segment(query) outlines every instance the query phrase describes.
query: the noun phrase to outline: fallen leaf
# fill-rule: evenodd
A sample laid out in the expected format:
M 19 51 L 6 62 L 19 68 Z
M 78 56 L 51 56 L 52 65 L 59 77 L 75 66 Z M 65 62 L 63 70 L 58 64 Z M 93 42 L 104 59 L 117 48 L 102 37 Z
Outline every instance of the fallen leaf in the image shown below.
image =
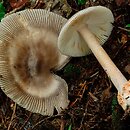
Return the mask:
M 104 90 L 103 90 L 101 99 L 102 101 L 110 97 L 111 95 L 111 90 L 110 92 L 111 87 L 112 86 L 109 87 Z
M 130 75 L 130 65 L 129 63 L 126 67 L 125 65 L 125 71 L 129 73 Z
M 124 34 L 122 34 L 121 41 L 121 43 L 125 44 L 128 40 L 128 35 Z
M 115 1 L 118 7 L 119 6 L 120 6 L 125 3 L 125 0 L 115 0 Z
M 13 9 L 17 8 L 26 4 L 27 0 L 9 0 L 9 2 L 11 6 Z

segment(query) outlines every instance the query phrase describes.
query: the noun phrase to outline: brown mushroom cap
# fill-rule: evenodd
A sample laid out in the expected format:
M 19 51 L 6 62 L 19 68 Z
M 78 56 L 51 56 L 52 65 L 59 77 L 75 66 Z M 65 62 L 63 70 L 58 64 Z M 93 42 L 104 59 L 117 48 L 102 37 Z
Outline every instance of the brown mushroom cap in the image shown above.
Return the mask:
M 59 113 L 63 109 L 67 107 L 68 103 L 68 87 L 65 81 L 51 72 L 52 69 L 57 70 L 64 66 L 69 60 L 69 57 L 63 55 L 58 51 L 57 44 L 58 35 L 61 28 L 67 20 L 60 16 L 50 12 L 39 9 L 34 10 L 26 10 L 10 15 L 3 19 L 0 25 L 0 86 L 5 93 L 13 100 L 18 104 L 26 109 L 35 113 L 39 113 L 43 115 L 52 115 L 55 107 Z

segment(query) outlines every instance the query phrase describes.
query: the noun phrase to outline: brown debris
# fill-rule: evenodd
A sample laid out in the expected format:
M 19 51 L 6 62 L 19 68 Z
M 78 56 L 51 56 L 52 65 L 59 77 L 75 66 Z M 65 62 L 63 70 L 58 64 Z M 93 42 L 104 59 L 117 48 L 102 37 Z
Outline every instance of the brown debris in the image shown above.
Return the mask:
M 79 58 L 72 58 L 70 63 L 76 66 L 81 70 L 80 74 L 74 77 L 71 74 L 71 77 L 66 77 L 63 73 L 64 69 L 58 72 L 58 75 L 62 76 L 67 82 L 69 86 L 69 96 L 70 104 L 67 109 L 63 111 L 60 115 L 55 115 L 50 117 L 42 116 L 38 114 L 34 114 L 29 112 L 22 108 L 17 105 L 15 112 L 15 116 L 11 116 L 14 110 L 14 106 L 10 108 L 10 104 L 14 104 L 0 89 L 0 130 L 7 130 L 8 128 L 11 130 L 20 130 L 24 129 L 31 130 L 36 130 L 40 129 L 45 130 L 50 130 L 52 129 L 57 130 L 61 130 L 68 129 L 71 124 L 72 126 L 72 130 L 83 130 L 96 129 L 101 130 L 105 129 L 106 130 L 113 129 L 112 121 L 114 117 L 122 123 L 119 124 L 122 129 L 130 129 L 129 123 L 130 119 L 130 112 L 128 111 L 124 113 L 121 108 L 117 103 L 115 107 L 119 110 L 115 115 L 112 113 L 117 111 L 112 110 L 112 103 L 113 95 L 117 95 L 117 91 L 114 86 L 110 81 L 92 53 L 90 56 Z M 126 77 L 128 79 L 130 79 L 130 41 L 128 32 L 125 26 L 130 23 L 130 14 L 128 13 L 130 9 L 130 0 L 115 0 L 117 1 L 109 0 L 97 0 L 94 2 L 91 0 L 87 1 L 85 5 L 81 6 L 77 4 L 76 0 L 70 0 L 72 1 L 67 0 L 36 0 L 33 4 L 28 0 L 11 0 L 12 4 L 10 4 L 11 8 L 7 5 L 7 12 L 13 11 L 14 12 L 21 10 L 25 8 L 33 8 L 37 9 L 38 8 L 47 9 L 55 12 L 65 17 L 70 17 L 77 11 L 89 6 L 96 5 L 100 5 L 105 6 L 110 8 L 114 14 L 115 18 L 115 22 L 114 27 L 115 27 L 109 39 L 103 47 L 104 47 L 115 63 Z M 5 0 L 4 2 L 5 6 L 9 0 Z M 11 117 L 15 117 L 11 124 Z M 116 118 L 120 115 L 121 118 Z M 68 3 L 66 5 L 65 1 Z M 52 3 L 50 6 L 50 2 Z
M 125 3 L 126 0 L 116 0 L 117 7 L 118 6 L 120 6 Z
M 17 8 L 21 6 L 25 6 L 25 5 L 27 2 L 27 0 L 9 0 L 9 2 L 10 4 L 13 9 Z
M 125 66 L 125 70 L 129 75 L 130 73 L 130 64 L 129 64 Z

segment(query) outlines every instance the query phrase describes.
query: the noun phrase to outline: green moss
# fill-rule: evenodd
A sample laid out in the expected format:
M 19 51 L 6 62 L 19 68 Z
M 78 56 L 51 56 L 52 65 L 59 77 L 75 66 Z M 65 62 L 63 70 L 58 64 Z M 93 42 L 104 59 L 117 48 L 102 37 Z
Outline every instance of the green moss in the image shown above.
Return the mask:
M 4 17 L 6 9 L 5 8 L 3 5 L 3 2 L 0 2 L 0 22 L 3 17 Z
M 74 65 L 72 64 L 68 64 L 64 69 L 63 74 L 64 72 L 64 76 L 69 77 L 73 77 L 75 74 L 75 76 L 80 74 L 80 69 Z
M 121 119 L 120 121 L 121 116 L 119 107 L 117 99 L 117 96 L 115 95 L 112 100 L 112 107 L 111 105 L 112 109 L 112 120 L 113 130 L 121 130 Z
M 87 0 L 77 0 L 78 5 L 85 5 L 85 4 Z

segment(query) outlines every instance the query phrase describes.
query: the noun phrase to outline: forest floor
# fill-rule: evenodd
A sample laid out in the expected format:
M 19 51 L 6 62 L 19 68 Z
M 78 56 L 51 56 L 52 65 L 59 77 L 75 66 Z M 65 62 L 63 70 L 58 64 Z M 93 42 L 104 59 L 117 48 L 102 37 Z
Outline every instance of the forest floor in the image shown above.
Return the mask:
M 0 90 L 0 130 L 130 130 L 130 114 L 124 111 L 118 103 L 117 100 L 117 91 L 116 89 L 107 76 L 105 72 L 96 59 L 93 54 L 84 57 L 76 58 L 72 58 L 70 62 L 61 70 L 56 73 L 64 79 L 65 79 L 68 84 L 69 90 L 69 97 L 70 103 L 67 109 L 63 111 L 60 115 L 54 115 L 50 117 L 32 113 L 17 105 L 10 99 Z M 6 10 L 6 13 L 11 13 L 28 8 L 33 8 L 37 9 L 40 8 L 49 10 L 63 16 L 68 19 L 74 14 L 80 10 L 92 6 L 98 5 L 105 6 L 111 9 L 114 15 L 115 20 L 114 25 L 113 23 L 114 28 L 107 42 L 103 46 L 103 47 L 109 55 L 116 65 L 121 71 L 127 79 L 130 79 L 130 1 L 124 0 L 61 0 L 4 0 L 3 4 Z

